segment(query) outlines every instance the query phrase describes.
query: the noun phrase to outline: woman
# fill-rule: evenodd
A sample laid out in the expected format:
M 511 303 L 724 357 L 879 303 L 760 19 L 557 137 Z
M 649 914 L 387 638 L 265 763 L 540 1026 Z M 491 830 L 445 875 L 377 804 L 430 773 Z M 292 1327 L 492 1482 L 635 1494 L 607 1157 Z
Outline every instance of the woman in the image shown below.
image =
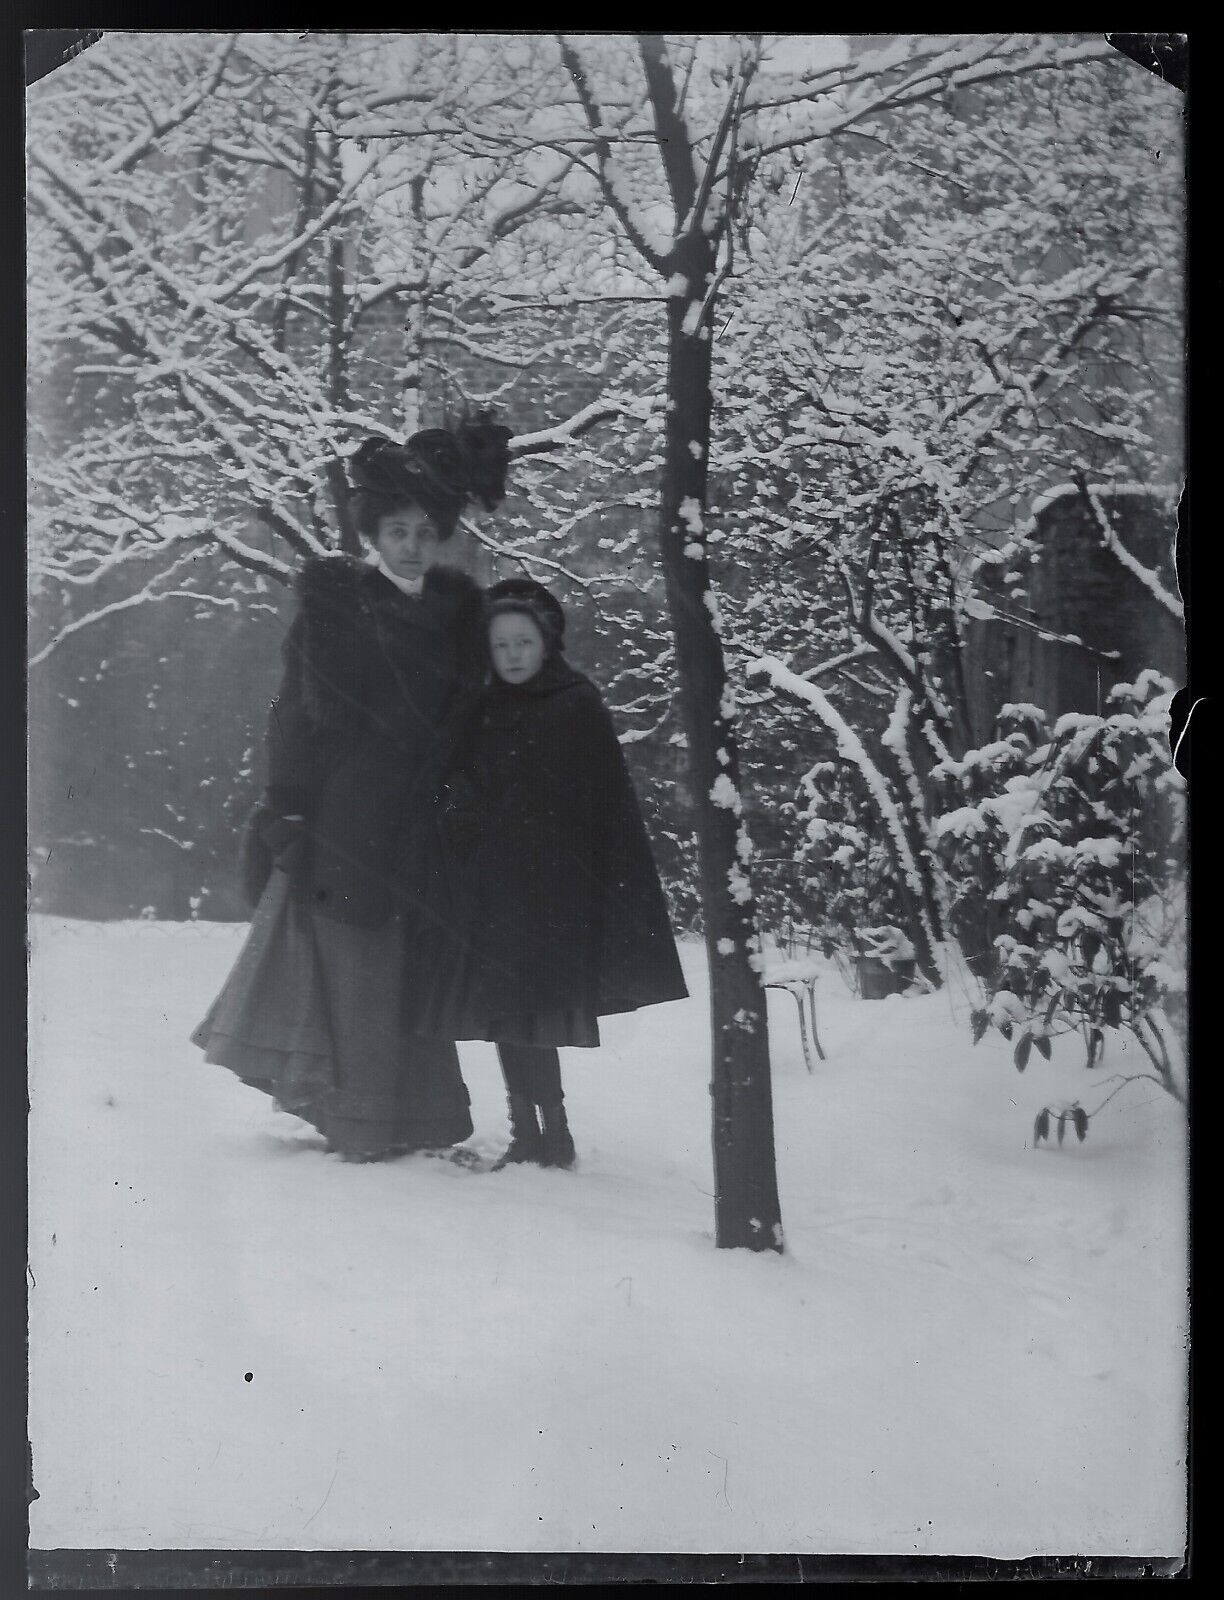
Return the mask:
M 310 559 L 299 576 L 299 609 L 285 640 L 283 681 L 272 704 L 266 738 L 268 785 L 246 835 L 244 869 L 249 897 L 257 901 L 249 937 L 226 984 L 193 1038 L 211 1062 L 221 1063 L 320 1130 L 332 1149 L 348 1160 L 374 1160 L 413 1149 L 449 1147 L 471 1135 L 469 1101 L 453 1041 L 412 1038 L 405 1029 L 401 983 L 412 984 L 416 950 L 431 943 L 428 906 L 437 902 L 436 787 L 477 700 L 483 672 L 480 589 L 468 576 L 443 564 L 444 548 L 469 497 L 491 508 L 504 496 L 509 430 L 481 421 L 455 430 L 425 429 L 402 445 L 367 439 L 351 460 L 356 522 L 376 558 L 373 564 L 337 556 Z
M 421 1026 L 445 1037 L 496 1041 L 508 1095 L 512 1140 L 499 1165 L 523 1162 L 569 1167 L 576 1157 L 565 1108 L 557 1046 L 598 1046 L 598 1017 L 685 997 L 686 990 L 647 834 L 611 718 L 592 682 L 568 664 L 562 652 L 565 618 L 559 602 L 537 582 L 515 578 L 493 586 L 485 597 L 492 679 L 445 791 L 444 813 L 450 845 L 463 865 L 450 875 L 459 892 L 452 913 L 459 949 L 436 940 L 431 953 L 436 979 L 415 991 L 423 998 Z

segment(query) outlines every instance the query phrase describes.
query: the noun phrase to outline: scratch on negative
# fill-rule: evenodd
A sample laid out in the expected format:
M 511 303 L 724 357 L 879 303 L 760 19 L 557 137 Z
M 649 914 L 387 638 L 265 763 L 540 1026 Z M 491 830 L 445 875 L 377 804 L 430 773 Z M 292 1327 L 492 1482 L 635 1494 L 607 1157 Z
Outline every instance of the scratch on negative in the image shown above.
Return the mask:
M 1185 721 L 1178 735 L 1172 751 L 1172 759 L 1175 767 L 1182 743 L 1189 729 L 1192 716 L 1198 705 L 1203 702 L 1206 697 L 1200 695 L 1192 703 L 1187 713 Z
M 331 1494 L 338 1474 L 341 1452 L 337 1451 L 336 1464 L 326 1492 L 320 1504 L 302 1526 L 306 1527 L 310 1524 L 323 1508 Z
M 724 1476 L 722 1488 L 722 1495 L 729 1509 L 734 1509 L 729 1499 L 727 1492 L 727 1487 L 729 1471 L 729 1464 L 728 1459 L 721 1456 L 714 1452 L 707 1449 L 707 1452 L 723 1462 L 724 1466 Z

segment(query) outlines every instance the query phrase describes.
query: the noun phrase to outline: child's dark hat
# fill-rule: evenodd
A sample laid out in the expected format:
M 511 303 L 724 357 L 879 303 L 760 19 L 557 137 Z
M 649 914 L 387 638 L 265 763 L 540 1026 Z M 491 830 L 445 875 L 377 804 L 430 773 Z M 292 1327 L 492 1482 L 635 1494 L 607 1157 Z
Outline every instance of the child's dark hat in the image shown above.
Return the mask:
M 565 614 L 560 602 L 542 585 L 529 578 L 518 577 L 502 580 L 492 585 L 485 593 L 486 617 L 513 611 L 525 612 L 535 620 L 546 640 L 559 649 L 563 641 L 565 630 Z

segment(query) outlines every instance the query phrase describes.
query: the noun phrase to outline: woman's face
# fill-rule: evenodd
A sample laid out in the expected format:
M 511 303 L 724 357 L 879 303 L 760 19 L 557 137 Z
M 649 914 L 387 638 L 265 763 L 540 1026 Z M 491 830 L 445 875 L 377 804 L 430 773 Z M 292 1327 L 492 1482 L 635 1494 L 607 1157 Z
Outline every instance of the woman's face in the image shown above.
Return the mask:
M 411 580 L 420 578 L 439 559 L 440 531 L 428 512 L 418 505 L 406 502 L 379 516 L 373 543 L 390 570 L 398 577 Z
M 541 629 L 531 617 L 521 613 L 500 613 L 491 620 L 489 633 L 491 654 L 495 671 L 503 681 L 513 684 L 526 682 L 540 670 L 546 653 L 546 645 Z

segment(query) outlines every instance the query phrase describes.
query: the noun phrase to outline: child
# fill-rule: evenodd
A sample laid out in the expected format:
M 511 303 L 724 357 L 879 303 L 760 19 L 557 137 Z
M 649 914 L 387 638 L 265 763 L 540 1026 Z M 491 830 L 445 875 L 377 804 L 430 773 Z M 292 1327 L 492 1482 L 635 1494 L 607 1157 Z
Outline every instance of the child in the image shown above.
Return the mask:
M 446 830 L 458 862 L 446 874 L 464 887 L 452 904 L 454 938 L 439 941 L 423 1030 L 452 1038 L 496 1041 L 508 1095 L 512 1142 L 497 1165 L 526 1162 L 569 1168 L 576 1158 L 565 1111 L 557 1046 L 598 1046 L 598 1018 L 687 995 L 650 844 L 612 722 L 595 686 L 562 655 L 565 618 L 558 600 L 528 578 L 494 584 L 485 597 L 493 676 L 443 799 Z

